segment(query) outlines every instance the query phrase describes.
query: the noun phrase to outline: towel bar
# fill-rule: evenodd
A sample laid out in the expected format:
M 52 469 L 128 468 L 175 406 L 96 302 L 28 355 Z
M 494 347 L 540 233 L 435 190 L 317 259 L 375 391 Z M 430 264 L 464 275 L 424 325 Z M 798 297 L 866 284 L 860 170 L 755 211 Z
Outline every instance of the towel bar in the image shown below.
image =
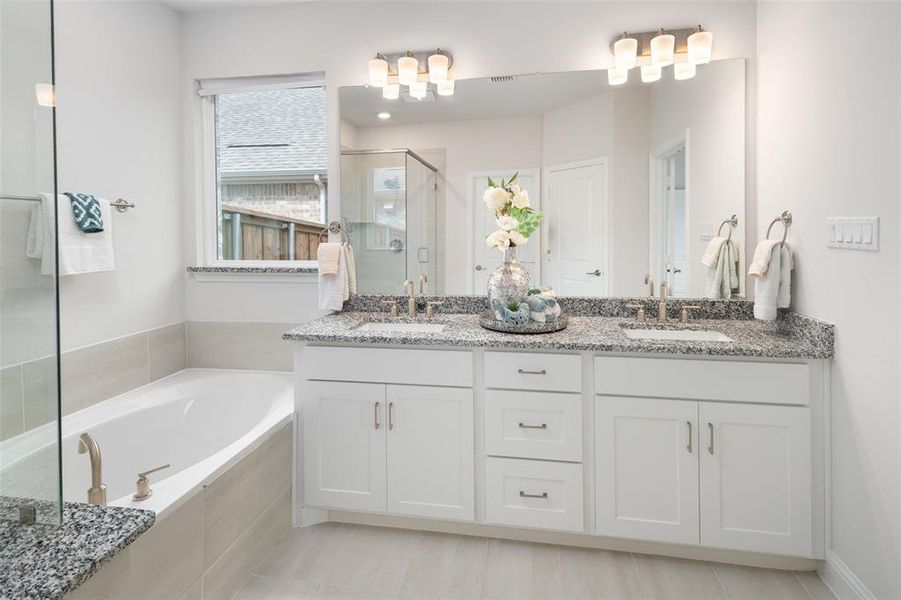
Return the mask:
M 769 225 L 766 234 L 766 239 L 769 239 L 770 234 L 773 227 L 777 222 L 781 222 L 784 228 L 783 237 L 779 245 L 784 245 L 787 237 L 788 228 L 792 225 L 793 219 L 792 215 L 787 209 L 778 217 L 774 219 Z
M 32 196 L 8 194 L 1 194 L 0 198 L 5 200 L 26 201 L 40 202 L 43 198 L 40 196 Z M 110 206 L 118 211 L 118 212 L 123 213 L 131 208 L 135 208 L 135 204 L 121 198 L 120 198 L 113 202 L 110 202 Z

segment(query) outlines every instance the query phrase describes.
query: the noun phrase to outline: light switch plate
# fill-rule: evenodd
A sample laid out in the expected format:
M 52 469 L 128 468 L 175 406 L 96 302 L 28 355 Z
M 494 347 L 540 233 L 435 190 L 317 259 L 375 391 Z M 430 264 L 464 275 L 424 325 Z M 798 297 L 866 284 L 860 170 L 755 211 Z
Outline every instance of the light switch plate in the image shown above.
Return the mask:
M 700 222 L 699 225 L 699 237 L 701 241 L 709 241 L 714 237 L 715 233 L 716 223 L 710 222 Z
M 827 221 L 827 247 L 854 250 L 879 252 L 879 217 L 829 217 Z

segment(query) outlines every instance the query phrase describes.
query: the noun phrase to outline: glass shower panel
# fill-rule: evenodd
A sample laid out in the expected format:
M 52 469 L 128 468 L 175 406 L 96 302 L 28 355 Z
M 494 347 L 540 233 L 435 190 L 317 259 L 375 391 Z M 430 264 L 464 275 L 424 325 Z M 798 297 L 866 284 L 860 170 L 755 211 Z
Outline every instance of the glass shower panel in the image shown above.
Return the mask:
M 360 293 L 388 294 L 401 294 L 406 277 L 407 211 L 405 152 L 380 152 L 376 153 L 343 154 L 341 162 L 342 218 L 353 245 L 357 272 L 357 285 Z
M 28 520 L 33 509 L 36 522 L 58 524 L 61 516 L 59 450 L 58 340 L 55 214 L 56 208 L 54 146 L 53 69 L 51 28 L 52 6 L 50 0 L 0 0 L 0 521 Z
M 413 155 L 407 153 L 406 158 L 407 190 L 408 234 L 407 268 L 408 278 L 418 284 L 421 275 L 426 275 L 425 292 L 429 294 L 441 293 L 436 266 L 437 259 L 436 178 L 436 173 Z

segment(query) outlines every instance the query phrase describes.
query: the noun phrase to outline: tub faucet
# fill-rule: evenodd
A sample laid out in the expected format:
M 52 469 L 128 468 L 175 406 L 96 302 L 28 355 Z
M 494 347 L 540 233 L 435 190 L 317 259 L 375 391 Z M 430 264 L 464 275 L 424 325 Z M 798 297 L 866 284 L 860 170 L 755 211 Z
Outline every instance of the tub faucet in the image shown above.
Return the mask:
M 102 505 L 107 505 L 107 486 L 102 483 L 102 460 L 100 448 L 97 442 L 89 433 L 85 432 L 80 435 L 78 449 L 79 454 L 89 454 L 91 466 L 91 486 L 87 492 L 87 500 L 89 504 Z

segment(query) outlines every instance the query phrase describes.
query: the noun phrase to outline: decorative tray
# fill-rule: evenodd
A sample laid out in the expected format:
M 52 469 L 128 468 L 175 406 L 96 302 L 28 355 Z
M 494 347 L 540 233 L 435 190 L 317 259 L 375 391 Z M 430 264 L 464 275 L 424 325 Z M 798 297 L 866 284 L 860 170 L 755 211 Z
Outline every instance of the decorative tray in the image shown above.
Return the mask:
M 487 311 L 480 314 L 479 321 L 480 326 L 486 329 L 503 333 L 520 334 L 534 334 L 551 333 L 563 330 L 567 327 L 568 319 L 566 315 L 561 315 L 553 322 L 548 323 L 532 322 L 522 325 L 509 323 L 502 321 L 496 319 L 493 312 Z

